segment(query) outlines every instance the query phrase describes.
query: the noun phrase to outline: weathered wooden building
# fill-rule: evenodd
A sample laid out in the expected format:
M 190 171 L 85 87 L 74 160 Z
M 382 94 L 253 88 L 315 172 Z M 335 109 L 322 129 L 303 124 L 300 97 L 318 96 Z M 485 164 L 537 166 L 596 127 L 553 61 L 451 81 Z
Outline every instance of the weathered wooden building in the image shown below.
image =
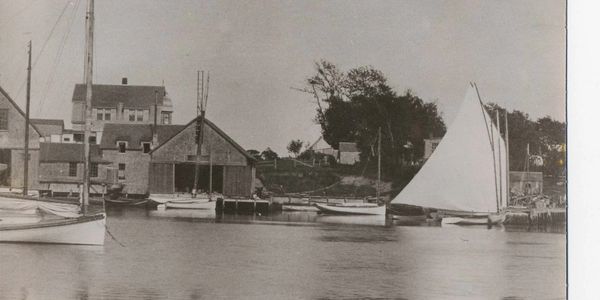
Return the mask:
M 41 190 L 48 190 L 54 193 L 79 193 L 83 180 L 84 145 L 80 143 L 40 143 L 39 175 L 38 180 Z M 109 168 L 110 163 L 102 159 L 101 152 L 98 145 L 90 145 L 90 192 L 100 194 L 104 192 L 106 186 L 114 182 L 114 170 L 111 174 Z
M 25 118 L 25 114 L 11 98 L 5 90 L 0 87 L 0 186 L 6 186 L 16 188 L 22 188 L 24 185 L 24 156 Z M 29 129 L 29 157 L 28 180 L 28 188 L 35 189 L 39 187 L 38 176 L 38 169 L 41 131 L 37 129 L 35 125 L 30 123 Z
M 153 147 L 153 126 L 145 124 L 110 124 L 104 124 L 104 131 L 100 145 L 103 160 L 108 161 L 111 167 L 117 171 L 117 182 L 123 185 L 123 193 L 130 194 L 148 194 L 148 184 L 150 160 L 150 152 Z M 185 127 L 182 125 L 156 125 L 157 144 L 162 143 Z
M 249 197 L 254 191 L 255 165 L 255 159 L 231 138 L 214 124 L 208 120 L 204 121 L 204 140 L 202 144 L 200 157 L 196 160 L 196 127 L 197 119 L 193 119 L 178 132 L 150 152 L 151 158 L 149 177 L 149 183 L 150 193 L 163 193 L 190 192 L 194 182 L 195 163 L 199 164 L 199 178 L 198 182 L 200 190 L 218 192 L 228 196 L 238 196 Z
M 127 78 L 123 78 L 121 85 L 95 84 L 92 87 L 92 131 L 97 134 L 99 140 L 101 140 L 104 125 L 117 123 L 122 124 L 153 124 L 156 117 L 157 124 L 170 125 L 172 120 L 173 106 L 172 101 L 168 96 L 164 86 L 150 86 L 128 85 Z M 84 113 L 84 105 L 86 92 L 85 85 L 81 84 L 77 84 L 74 89 L 72 100 L 72 121 L 73 129 L 78 130 L 82 130 L 85 122 Z

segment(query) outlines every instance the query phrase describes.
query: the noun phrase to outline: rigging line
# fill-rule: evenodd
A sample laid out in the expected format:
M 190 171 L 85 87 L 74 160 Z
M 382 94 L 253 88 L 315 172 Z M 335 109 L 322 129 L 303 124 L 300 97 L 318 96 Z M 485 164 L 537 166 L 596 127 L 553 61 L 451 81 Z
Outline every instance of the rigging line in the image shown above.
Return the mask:
M 37 63 L 41 57 L 46 47 L 56 28 L 58 24 L 64 15 L 68 7 L 71 3 L 71 1 L 67 1 L 61 13 L 52 27 L 52 28 L 49 34 L 43 44 L 40 51 L 36 57 L 32 66 L 32 69 L 36 67 Z M 24 86 L 26 82 L 26 79 L 21 85 L 15 97 L 16 98 L 18 98 L 23 89 Z
M 37 114 L 40 114 L 42 110 L 44 102 L 45 101 L 51 87 L 53 85 L 57 70 L 63 54 L 66 43 L 72 31 L 74 21 L 76 17 L 81 0 L 77 0 L 75 5 L 69 16 L 67 23 L 67 30 L 63 36 L 53 64 L 52 70 L 46 83 L 46 86 L 42 98 L 41 96 L 37 111 Z
M 476 84 L 474 82 L 473 85 L 475 88 L 478 98 L 484 119 L 484 123 L 486 124 L 486 128 L 492 152 L 493 166 L 495 185 L 497 212 L 499 212 L 499 196 L 498 191 L 499 187 L 498 186 L 498 174 L 496 168 L 496 161 L 495 148 L 493 140 L 493 134 L 494 126 L 490 116 L 490 125 L 488 128 L 487 120 L 487 116 L 489 116 L 486 111 L 482 101 Z M 500 163 L 497 164 L 500 165 Z

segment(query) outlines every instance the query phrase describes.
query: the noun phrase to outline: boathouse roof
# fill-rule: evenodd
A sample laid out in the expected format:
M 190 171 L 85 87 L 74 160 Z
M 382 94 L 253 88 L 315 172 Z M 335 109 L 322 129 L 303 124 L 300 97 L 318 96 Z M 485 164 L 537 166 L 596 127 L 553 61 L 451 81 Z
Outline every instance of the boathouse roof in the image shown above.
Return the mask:
M 242 147 L 223 131 L 212 122 L 205 118 L 203 123 L 208 126 L 247 158 L 251 161 L 256 161 L 255 157 L 251 155 Z M 167 143 L 181 132 L 190 126 L 194 126 L 194 124 L 200 117 L 200 115 L 183 126 L 178 131 L 163 142 L 159 142 L 159 146 L 153 149 L 150 153 L 152 153 L 159 149 Z

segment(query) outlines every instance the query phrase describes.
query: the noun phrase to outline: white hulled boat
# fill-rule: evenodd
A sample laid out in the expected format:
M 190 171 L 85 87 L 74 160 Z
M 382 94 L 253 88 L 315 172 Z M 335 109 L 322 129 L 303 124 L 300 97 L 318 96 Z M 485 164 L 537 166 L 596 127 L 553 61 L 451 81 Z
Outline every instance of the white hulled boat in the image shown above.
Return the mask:
M 86 56 L 85 75 L 87 92 L 86 97 L 86 117 L 84 143 L 84 176 L 83 189 L 81 195 L 81 207 L 72 203 L 65 203 L 60 201 L 29 196 L 27 185 L 28 163 L 26 162 L 24 168 L 24 181 L 23 196 L 9 193 L 0 194 L 0 242 L 50 243 L 69 244 L 104 245 L 106 216 L 103 203 L 98 206 L 89 206 L 89 150 L 89 140 L 91 125 L 91 114 L 93 47 L 94 0 L 89 0 L 86 18 Z M 31 43 L 29 43 L 29 52 L 27 104 L 25 119 L 25 156 L 28 156 L 29 107 L 31 63 Z
M 339 203 L 333 204 L 315 203 L 314 205 L 318 208 L 320 212 L 327 214 L 348 215 L 377 215 L 386 216 L 386 206 L 382 203 Z M 381 178 L 381 128 L 379 128 L 378 133 L 378 175 L 376 193 L 376 201 L 380 202 L 380 195 L 379 190 Z
M 508 186 L 505 177 L 507 171 L 506 146 L 497 127 L 492 122 L 480 99 L 476 86 L 472 83 L 453 122 L 431 156 L 407 186 L 392 200 L 390 204 L 403 204 L 438 210 L 438 216 L 442 218 L 442 224 L 472 225 L 483 224 L 495 224 L 503 222 L 504 218 L 503 209 L 506 205 L 505 197 L 508 191 Z

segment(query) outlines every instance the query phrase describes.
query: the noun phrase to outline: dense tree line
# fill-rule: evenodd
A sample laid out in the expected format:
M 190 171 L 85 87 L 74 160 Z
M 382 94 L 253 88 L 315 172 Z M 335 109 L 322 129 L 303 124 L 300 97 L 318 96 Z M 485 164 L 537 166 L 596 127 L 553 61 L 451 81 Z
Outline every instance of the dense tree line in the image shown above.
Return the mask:
M 512 112 L 508 112 L 508 121 L 510 161 L 510 170 L 515 171 L 524 171 L 529 163 L 529 171 L 541 171 L 546 175 L 558 176 L 564 175 L 566 158 L 566 124 L 555 120 L 548 116 L 540 118 L 535 121 L 531 120 L 528 114 L 514 109 Z M 494 103 L 490 103 L 485 106 L 495 123 L 495 114 L 497 110 L 500 114 L 500 126 L 501 132 L 504 137 L 505 129 L 504 115 L 508 110 Z M 529 144 L 529 158 L 527 155 L 527 148 Z
M 445 132 L 446 128 L 435 104 L 425 102 L 408 90 L 403 94 L 399 94 L 391 88 L 382 72 L 371 67 L 360 67 L 344 72 L 333 64 L 324 60 L 315 63 L 315 74 L 306 80 L 306 86 L 303 90 L 312 94 L 315 98 L 317 106 L 315 121 L 320 125 L 324 140 L 337 150 L 340 142 L 356 142 L 361 153 L 361 160 L 365 161 L 374 155 L 377 146 L 376 142 L 379 128 L 382 134 L 382 163 L 386 165 L 385 172 L 392 175 L 400 171 L 404 163 L 416 160 L 422 156 L 424 148 L 424 139 L 433 136 L 442 136 Z

